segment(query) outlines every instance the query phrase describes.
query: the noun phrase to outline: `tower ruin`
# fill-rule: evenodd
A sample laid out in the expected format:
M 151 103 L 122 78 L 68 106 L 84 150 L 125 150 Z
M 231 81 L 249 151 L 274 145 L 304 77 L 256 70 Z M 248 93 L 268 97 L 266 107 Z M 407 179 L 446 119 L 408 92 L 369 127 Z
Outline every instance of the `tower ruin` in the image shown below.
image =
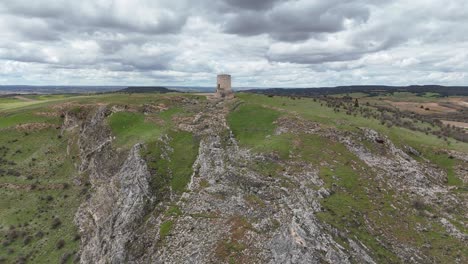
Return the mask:
M 231 86 L 231 75 L 225 74 L 221 74 L 217 75 L 217 80 L 216 97 L 223 98 L 233 98 L 234 96 Z

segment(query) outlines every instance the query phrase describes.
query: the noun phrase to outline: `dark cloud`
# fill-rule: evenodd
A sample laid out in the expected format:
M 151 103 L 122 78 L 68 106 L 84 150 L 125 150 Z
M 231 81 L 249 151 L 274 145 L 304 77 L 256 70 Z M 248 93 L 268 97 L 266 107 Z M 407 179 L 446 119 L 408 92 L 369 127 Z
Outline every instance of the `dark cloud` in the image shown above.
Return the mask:
M 263 10 L 271 8 L 276 3 L 280 1 L 281 0 L 225 0 L 225 2 L 229 5 L 233 7 L 236 7 L 244 9 L 257 10 Z
M 187 13 L 182 9 L 171 9 L 171 7 L 178 5 L 154 2 L 153 4 L 141 5 L 141 3 L 152 3 L 145 1 L 36 1 L 14 0 L 5 0 L 0 5 L 0 12 L 7 14 L 29 19 L 36 18 L 42 19 L 43 23 L 47 23 L 49 27 L 61 31 L 61 33 L 74 32 L 91 32 L 111 30 L 111 31 L 138 32 L 150 34 L 162 34 L 177 33 L 185 24 L 187 17 Z
M 323 33 L 331 33 L 340 31 L 344 29 L 345 20 L 363 23 L 368 20 L 370 13 L 368 6 L 361 3 L 354 4 L 334 0 L 325 2 L 313 1 L 288 1 L 278 4 L 272 9 L 266 12 L 260 11 L 254 11 L 240 12 L 229 17 L 223 26 L 226 33 L 249 36 L 261 34 L 267 34 L 276 39 L 284 41 L 295 41 L 304 40 Z

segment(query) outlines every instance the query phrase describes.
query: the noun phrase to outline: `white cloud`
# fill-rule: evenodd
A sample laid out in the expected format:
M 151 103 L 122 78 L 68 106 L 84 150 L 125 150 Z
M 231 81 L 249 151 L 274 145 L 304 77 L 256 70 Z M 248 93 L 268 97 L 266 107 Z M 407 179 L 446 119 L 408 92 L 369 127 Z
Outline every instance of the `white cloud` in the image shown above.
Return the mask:
M 232 0 L 216 1 L 158 0 L 116 0 L 48 1 L 3 0 L 0 7 L 0 84 L 45 84 L 212 85 L 216 72 L 232 73 L 235 86 L 279 86 L 304 87 L 358 84 L 388 84 L 397 85 L 433 83 L 451 85 L 467 84 L 468 51 L 468 2 L 462 0 L 432 1 L 424 0 L 407 1 L 345 0 L 320 1 Z

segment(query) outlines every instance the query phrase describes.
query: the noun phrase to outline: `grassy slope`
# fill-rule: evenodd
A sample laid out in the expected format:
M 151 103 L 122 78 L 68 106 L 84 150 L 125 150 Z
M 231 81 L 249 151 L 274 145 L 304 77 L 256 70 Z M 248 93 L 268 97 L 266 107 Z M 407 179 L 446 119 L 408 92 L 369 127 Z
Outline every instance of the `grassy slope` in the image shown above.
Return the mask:
M 120 112 L 112 114 L 108 120 L 110 126 L 113 134 L 116 138 L 115 144 L 119 147 L 129 148 L 137 142 L 146 143 L 146 148 L 142 153 L 147 161 L 153 175 L 152 186 L 156 193 L 162 193 L 167 191 L 167 187 L 171 186 L 171 190 L 177 193 L 184 191 L 193 171 L 192 166 L 198 154 L 198 140 L 190 132 L 179 131 L 175 130 L 173 118 L 193 115 L 194 113 L 169 100 L 166 96 L 148 95 L 142 96 L 136 93 L 136 95 L 127 96 L 126 104 L 137 102 L 138 104 L 147 103 L 158 104 L 163 103 L 170 108 L 161 112 L 145 115 L 138 112 Z M 168 155 L 168 159 L 161 158 L 162 153 L 167 146 L 158 138 L 164 135 L 168 135 L 170 139 L 168 143 L 170 148 Z M 114 96 L 105 99 L 108 100 L 111 98 L 113 103 L 118 102 L 122 103 L 121 95 Z M 169 98 L 172 96 L 181 96 L 181 94 L 169 94 Z M 157 123 L 150 121 L 155 119 L 160 121 Z M 191 97 L 194 95 L 183 95 Z
M 4 107 L 12 102 L 0 102 L 0 130 L 0 145 L 10 148 L 4 157 L 17 164 L 6 167 L 20 172 L 20 177 L 5 174 L 0 177 L 0 183 L 11 183 L 21 185 L 35 185 L 46 188 L 68 182 L 69 188 L 53 188 L 49 190 L 27 190 L 7 188 L 0 188 L 0 231 L 3 243 L 11 225 L 18 231 L 26 231 L 26 235 L 17 239 L 9 245 L 0 247 L 0 256 L 6 256 L 8 263 L 33 251 L 34 263 L 45 263 L 58 259 L 66 252 L 73 252 L 79 246 L 73 240 L 75 231 L 72 219 L 81 197 L 71 181 L 75 172 L 73 165 L 73 154 L 65 157 L 66 140 L 74 135 L 66 135 L 61 140 L 57 136 L 59 132 L 52 128 L 35 131 L 27 135 L 19 133 L 12 127 L 18 124 L 31 122 L 60 123 L 60 118 L 40 116 L 35 113 L 53 111 L 48 106 L 64 102 L 91 104 L 102 103 L 111 104 L 140 105 L 146 103 L 164 103 L 171 106 L 170 110 L 153 115 L 165 121 L 164 125 L 148 122 L 143 114 L 122 112 L 111 116 L 109 121 L 117 139 L 116 144 L 126 148 L 136 142 L 148 142 L 147 157 L 160 158 L 161 148 L 154 139 L 167 132 L 172 139 L 169 143 L 173 150 L 170 161 L 154 160 L 153 168 L 162 169 L 159 174 L 167 180 L 167 185 L 177 192 L 184 189 L 192 172 L 191 167 L 198 151 L 198 141 L 189 133 L 172 131 L 172 116 L 187 114 L 180 108 L 172 104 L 170 98 L 178 94 L 161 96 L 142 94 L 127 95 L 118 94 L 66 97 L 36 98 L 39 102 Z M 339 229 L 349 229 L 377 253 L 381 260 L 395 259 L 391 253 L 377 244 L 374 238 L 377 234 L 371 234 L 358 225 L 349 227 L 350 222 L 362 223 L 364 215 L 381 224 L 379 228 L 394 230 L 398 239 L 412 244 L 421 245 L 429 241 L 434 246 L 432 251 L 435 256 L 452 258 L 460 247 L 459 243 L 446 236 L 440 226 L 423 217 L 406 212 L 398 212 L 391 207 L 391 203 L 409 207 L 409 202 L 390 193 L 380 194 L 366 191 L 375 189 L 363 165 L 341 145 L 328 142 L 324 138 L 308 135 L 297 136 L 286 134 L 278 136 L 272 135 L 275 128 L 273 121 L 285 112 L 270 109 L 275 107 L 291 112 L 295 112 L 308 119 L 321 123 L 326 126 L 335 126 L 341 129 L 355 131 L 357 126 L 371 127 L 387 135 L 399 145 L 408 144 L 426 153 L 435 153 L 430 159 L 453 175 L 453 161 L 430 150 L 445 148 L 468 152 L 467 144 L 453 142 L 449 147 L 442 139 L 395 127 L 388 129 L 377 121 L 335 113 L 330 109 L 308 99 L 293 100 L 287 98 L 240 94 L 240 98 L 247 102 L 230 115 L 228 120 L 234 133 L 242 145 L 262 152 L 275 151 L 285 160 L 291 152 L 320 167 L 320 175 L 328 186 L 333 182 L 337 184 L 337 192 L 322 202 L 327 210 L 317 216 Z M 423 234 L 414 231 L 414 223 L 431 224 L 434 228 Z M 280 168 L 273 164 L 266 166 L 259 165 L 259 170 L 274 174 Z M 28 235 L 33 235 L 40 231 L 46 235 L 42 238 L 33 237 L 30 243 L 25 246 L 23 240 Z M 53 216 L 58 216 L 62 223 L 58 229 L 50 228 Z M 65 248 L 58 250 L 54 248 L 59 238 L 65 239 Z M 449 183 L 459 184 L 459 179 L 449 178 Z M 452 248 L 451 255 L 443 252 L 446 248 Z M 328 166 L 321 166 L 319 162 L 328 162 Z M 292 140 L 300 143 L 293 148 Z M 32 180 L 26 177 L 33 171 Z M 404 226 L 401 222 L 412 223 Z M 383 216 L 375 213 L 383 211 Z M 17 204 L 23 205 L 18 209 Z
M 180 193 L 184 191 L 191 177 L 193 171 L 192 166 L 198 154 L 198 148 L 199 144 L 198 139 L 194 137 L 191 133 L 180 131 L 169 131 L 169 149 L 159 140 L 153 141 L 148 143 L 146 148 L 142 153 L 147 161 L 153 176 L 151 183 L 153 190 L 157 193 L 165 193 L 169 190 L 169 186 L 173 192 Z M 160 158 L 165 155 L 168 158 Z
M 252 147 L 254 151 L 260 151 L 273 150 L 280 154 L 283 157 L 287 157 L 289 150 L 288 140 L 283 136 L 272 136 L 275 126 L 273 123 L 280 116 L 279 112 L 254 104 L 244 104 L 239 107 L 237 111 L 232 112 L 228 117 L 228 121 L 231 126 L 233 132 L 239 141 L 246 146 Z
M 418 145 L 423 145 L 429 147 L 452 149 L 464 152 L 468 152 L 468 144 L 452 140 L 450 146 L 443 140 L 431 135 L 426 135 L 423 133 L 409 130 L 404 128 L 396 127 L 389 128 L 381 124 L 378 120 L 365 118 L 360 116 L 349 116 L 341 112 L 337 113 L 328 107 L 320 106 L 320 102 L 315 102 L 311 99 L 304 98 L 295 100 L 285 97 L 269 97 L 260 95 L 248 94 L 238 94 L 239 98 L 249 102 L 253 102 L 259 105 L 271 107 L 275 107 L 300 114 L 303 117 L 323 124 L 332 126 L 344 130 L 355 130 L 356 127 L 369 127 L 385 134 L 391 138 L 396 143 L 404 143 Z
M 28 109 L 9 109 L 8 113 L 0 112 L 0 126 L 2 130 L 0 137 L 1 157 L 8 162 L 0 166 L 6 172 L 0 173 L 0 184 L 10 184 L 10 188 L 0 187 L 0 233 L 2 244 L 0 248 L 0 254 L 7 263 L 15 262 L 22 256 L 30 256 L 29 260 L 35 263 L 43 263 L 58 262 L 65 253 L 73 254 L 78 248 L 78 241 L 74 240 L 77 231 L 73 223 L 74 214 L 81 200 L 79 189 L 73 185 L 72 179 L 76 173 L 71 155 L 63 155 L 66 151 L 68 138 L 75 136 L 65 134 L 62 138 L 58 137 L 60 131 L 54 127 L 61 122 L 59 117 L 46 117 L 35 114 L 36 112 L 49 110 L 36 107 L 35 111 Z M 24 131 L 15 129 L 14 126 L 30 122 L 38 122 L 54 124 L 52 127 L 38 130 Z M 52 227 L 53 218 L 58 218 L 61 224 L 56 227 Z M 64 246 L 59 249 L 55 248 L 60 239 L 64 239 Z
M 63 95 L 57 94 L 59 95 L 27 95 L 21 96 L 31 100 L 25 100 L 12 97 L 8 97 L 0 98 L 0 111 L 6 111 L 20 109 L 26 109 L 32 107 L 32 108 L 37 107 L 41 107 L 56 103 L 67 101 L 75 98 L 86 97 L 83 95 Z
M 273 135 L 275 117 L 292 113 L 298 114 L 304 118 L 320 123 L 324 126 L 336 127 L 342 130 L 357 131 L 355 127 L 370 127 L 388 136 L 399 145 L 408 144 L 423 151 L 429 159 L 442 168 L 446 169 L 449 175 L 449 184 L 459 184 L 453 173 L 453 160 L 431 150 L 445 148 L 468 152 L 468 144 L 458 142 L 449 146 L 438 138 L 396 127 L 390 128 L 382 125 L 376 120 L 350 116 L 338 113 L 310 99 L 291 99 L 283 97 L 272 97 L 240 93 L 239 98 L 245 102 L 229 115 L 228 122 L 240 144 L 255 151 L 268 152 L 289 152 L 290 156 L 281 154 L 282 159 L 299 158 L 313 164 L 320 170 L 319 174 L 328 188 L 332 189 L 332 195 L 322 200 L 324 211 L 317 214 L 320 219 L 341 230 L 350 232 L 371 248 L 376 258 L 384 262 L 398 262 L 397 256 L 376 241 L 383 233 L 391 234 L 399 241 L 419 247 L 426 243 L 432 244 L 432 249 L 422 249 L 436 261 L 453 260 L 463 251 L 463 243 L 445 234 L 445 230 L 437 221 L 420 215 L 413 207 L 408 198 L 402 195 L 397 195 L 388 190 L 382 191 L 373 178 L 369 168 L 342 145 L 317 135 Z M 278 166 L 257 164 L 258 170 L 271 175 L 279 172 Z M 428 232 L 419 232 L 415 229 L 417 225 L 430 226 Z M 366 219 L 371 220 L 373 231 L 365 227 Z M 347 242 L 338 237 L 344 247 L 348 247 Z M 276 144 L 269 145 L 264 142 L 268 141 L 282 143 Z M 256 137 L 257 141 L 249 140 Z M 284 179 L 287 187 L 287 179 Z
M 162 132 L 161 128 L 155 124 L 149 122 L 145 122 L 145 117 L 142 113 L 119 112 L 110 116 L 109 121 L 113 134 L 116 138 L 115 144 L 122 146 L 130 146 L 136 143 L 141 140 L 145 141 L 152 138 L 156 138 L 160 136 Z
M 286 111 L 296 113 L 307 119 L 329 126 L 335 127 L 341 130 L 357 131 L 356 127 L 368 127 L 373 129 L 388 136 L 397 146 L 402 147 L 408 145 L 420 151 L 424 157 L 428 159 L 446 171 L 449 177 L 449 183 L 452 185 L 461 185 L 460 179 L 457 179 L 453 171 L 453 166 L 462 162 L 450 160 L 449 156 L 439 151 L 442 149 L 449 149 L 458 151 L 468 153 L 468 144 L 451 139 L 449 139 L 450 144 L 447 144 L 444 140 L 432 135 L 427 135 L 421 132 L 414 131 L 404 128 L 394 126 L 390 128 L 381 124 L 378 120 L 365 118 L 360 116 L 350 116 L 340 112 L 335 112 L 331 109 L 320 105 L 320 102 L 315 102 L 311 99 L 298 99 L 294 100 L 286 97 L 271 97 L 249 94 L 239 94 L 239 97 L 249 103 L 255 103 L 260 106 L 280 108 Z
M 62 122 L 59 116 L 47 116 L 42 113 L 58 111 L 51 106 L 64 103 L 75 105 L 115 104 L 124 105 L 138 109 L 144 104 L 165 104 L 171 108 L 166 111 L 146 116 L 139 112 L 121 112 L 111 116 L 109 122 L 116 137 L 115 146 L 127 149 L 135 143 L 153 141 L 173 127 L 171 118 L 176 115 L 184 115 L 183 109 L 171 100 L 181 94 L 167 94 L 163 96 L 155 94 L 105 94 L 101 95 L 65 96 L 60 95 L 48 96 L 30 96 L 34 101 L 17 101 L 18 99 L 0 100 L 0 148 L 0 157 L 10 163 L 1 165 L 0 184 L 10 184 L 9 187 L 0 187 L 0 239 L 2 243 L 0 247 L 0 259 L 9 263 L 15 262 L 22 256 L 28 256 L 33 263 L 58 263 L 64 254 L 76 252 L 80 244 L 75 237 L 77 231 L 73 222 L 74 215 L 87 190 L 73 185 L 73 179 L 77 174 L 74 164 L 78 162 L 76 145 L 72 145 L 71 154 L 66 156 L 68 139 L 76 141 L 77 135 L 66 134 L 59 138 L 60 130 L 54 128 Z M 198 144 L 190 133 L 173 132 L 171 146 L 174 150 L 174 157 L 169 165 L 174 174 L 170 183 L 175 190 L 179 191 L 183 189 L 190 178 L 192 165 L 198 151 Z M 49 128 L 28 131 L 18 130 L 14 126 L 27 123 L 45 123 L 54 124 Z M 146 120 L 147 117 L 154 117 L 163 120 L 163 125 Z M 62 223 L 56 228 L 52 228 L 52 221 L 56 216 Z M 57 250 L 57 243 L 62 238 L 66 244 Z M 68 260 L 71 264 L 73 255 Z M 35 190 L 30 190 L 32 185 Z

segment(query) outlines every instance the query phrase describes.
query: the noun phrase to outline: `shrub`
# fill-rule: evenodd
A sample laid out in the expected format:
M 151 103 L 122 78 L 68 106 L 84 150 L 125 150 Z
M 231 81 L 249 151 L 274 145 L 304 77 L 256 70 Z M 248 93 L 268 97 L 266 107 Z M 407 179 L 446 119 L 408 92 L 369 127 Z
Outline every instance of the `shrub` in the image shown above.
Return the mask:
M 31 236 L 26 236 L 23 241 L 23 244 L 26 245 L 27 245 L 31 242 L 32 238 Z
M 62 239 L 61 239 L 57 242 L 56 247 L 56 249 L 60 249 L 64 247 L 65 245 L 65 241 Z
M 54 229 L 58 228 L 61 224 L 61 220 L 59 218 L 55 217 L 52 221 L 52 226 L 51 224 L 52 229 Z
M 18 256 L 17 260 L 16 261 L 17 264 L 22 264 L 26 263 L 27 258 L 24 256 Z
M 7 236 L 8 239 L 12 241 L 16 240 L 17 239 L 19 235 L 17 231 L 14 229 L 10 229 L 12 230 L 8 231 Z

